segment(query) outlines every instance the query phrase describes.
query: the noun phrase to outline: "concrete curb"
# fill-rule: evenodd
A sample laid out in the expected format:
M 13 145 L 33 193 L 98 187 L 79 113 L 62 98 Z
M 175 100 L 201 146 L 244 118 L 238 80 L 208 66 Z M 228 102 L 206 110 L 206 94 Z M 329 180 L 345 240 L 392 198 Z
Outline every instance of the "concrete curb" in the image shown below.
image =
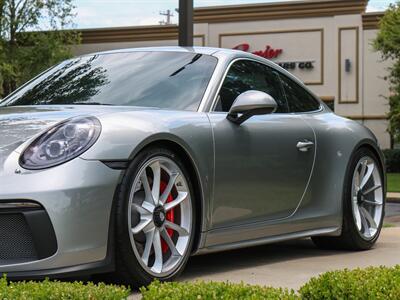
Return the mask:
M 400 203 L 400 193 L 387 193 L 387 202 L 389 202 Z

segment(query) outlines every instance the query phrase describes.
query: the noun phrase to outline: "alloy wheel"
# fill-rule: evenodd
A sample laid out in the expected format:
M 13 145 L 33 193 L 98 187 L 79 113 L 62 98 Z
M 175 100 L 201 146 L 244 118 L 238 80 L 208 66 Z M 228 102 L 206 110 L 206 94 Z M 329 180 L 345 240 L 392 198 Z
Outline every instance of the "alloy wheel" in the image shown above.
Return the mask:
M 182 171 L 176 163 L 168 158 L 160 156 L 147 161 L 138 172 L 131 190 L 128 209 L 128 222 L 131 244 L 137 260 L 146 272 L 158 278 L 169 276 L 177 270 L 183 261 L 188 248 L 192 231 L 192 205 L 188 183 Z
M 366 240 L 371 240 L 376 236 L 379 231 L 379 227 L 382 222 L 384 197 L 383 193 L 382 180 L 379 168 L 378 168 L 374 159 L 368 156 L 364 156 L 359 161 L 356 166 L 353 176 L 352 187 L 352 206 L 354 221 L 359 232 L 362 238 Z

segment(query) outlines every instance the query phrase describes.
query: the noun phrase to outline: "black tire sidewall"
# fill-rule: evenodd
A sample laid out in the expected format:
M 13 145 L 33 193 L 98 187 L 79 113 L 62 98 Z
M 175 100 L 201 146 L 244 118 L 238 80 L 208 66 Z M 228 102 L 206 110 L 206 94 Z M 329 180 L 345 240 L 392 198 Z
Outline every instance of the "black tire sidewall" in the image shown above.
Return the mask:
M 149 284 L 155 279 L 162 281 L 170 281 L 177 277 L 183 270 L 191 253 L 193 245 L 195 233 L 196 216 L 195 211 L 195 195 L 189 174 L 179 157 L 173 152 L 167 149 L 162 148 L 152 147 L 141 152 L 132 160 L 123 177 L 117 199 L 116 220 L 116 253 L 117 271 L 122 274 L 122 278 L 124 282 L 137 287 L 145 286 Z M 161 156 L 171 160 L 179 166 L 186 180 L 192 201 L 192 230 L 188 246 L 183 258 L 179 265 L 173 273 L 165 277 L 156 277 L 146 272 L 137 259 L 131 244 L 128 222 L 128 215 L 129 197 L 133 183 L 139 171 L 146 162 L 155 157 Z

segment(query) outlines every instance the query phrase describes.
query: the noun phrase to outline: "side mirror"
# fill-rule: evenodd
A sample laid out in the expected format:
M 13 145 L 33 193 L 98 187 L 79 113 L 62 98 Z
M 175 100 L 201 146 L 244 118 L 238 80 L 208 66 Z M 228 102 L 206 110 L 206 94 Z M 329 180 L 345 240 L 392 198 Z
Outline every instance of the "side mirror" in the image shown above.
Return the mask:
M 234 102 L 228 114 L 227 119 L 236 124 L 240 125 L 252 116 L 257 115 L 271 114 L 277 110 L 277 104 L 273 97 L 268 94 L 264 92 L 254 90 L 250 90 L 243 93 L 238 96 Z

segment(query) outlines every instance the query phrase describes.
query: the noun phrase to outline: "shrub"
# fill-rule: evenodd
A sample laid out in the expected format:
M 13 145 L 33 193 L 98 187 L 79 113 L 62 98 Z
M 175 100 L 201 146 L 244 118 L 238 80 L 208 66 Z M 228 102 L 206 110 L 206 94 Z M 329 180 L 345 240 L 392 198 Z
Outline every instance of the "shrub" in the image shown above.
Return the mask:
M 275 300 L 279 299 L 298 300 L 302 299 L 309 300 L 318 300 L 322 299 L 326 300 L 347 299 L 359 300 L 370 299 L 379 299 L 396 300 L 400 299 L 400 265 L 392 268 L 382 267 L 372 267 L 365 269 L 348 270 L 329 272 L 312 279 L 307 283 L 296 293 L 292 290 L 282 289 L 241 284 L 209 282 L 181 283 L 161 283 L 156 281 L 146 288 L 142 288 L 141 292 L 144 300 L 220 300 L 249 299 L 253 300 L 260 299 Z
M 243 283 L 239 284 L 216 282 L 210 282 L 178 283 L 174 282 L 170 283 L 161 283 L 156 281 L 146 288 L 141 288 L 141 292 L 144 300 L 207 300 L 219 299 L 230 300 L 234 300 L 238 299 L 249 300 L 263 299 L 268 300 L 290 300 L 301 299 L 297 296 L 296 296 L 293 290 L 281 289 L 249 285 Z
M 299 290 L 301 298 L 309 300 L 318 299 L 351 299 L 355 300 L 372 299 L 384 299 L 391 300 L 400 299 L 400 265 L 393 268 L 380 267 L 378 268 L 371 267 L 366 269 L 359 269 L 329 272 L 322 275 L 317 278 L 313 278 Z
M 92 283 L 83 284 L 82 282 L 76 282 L 72 283 L 46 280 L 41 282 L 36 282 L 32 281 L 26 282 L 8 282 L 4 275 L 0 280 L 0 299 L 43 300 L 62 300 L 66 299 L 70 300 L 79 299 L 97 300 L 98 299 L 117 300 L 126 299 L 130 295 L 130 291 L 124 287 L 111 285 L 107 285 L 102 283 L 96 285 Z
M 387 172 L 392 173 L 399 173 L 400 171 L 400 149 L 386 149 L 388 150 L 384 150 L 383 152 L 385 156 L 386 164 L 386 168 Z

